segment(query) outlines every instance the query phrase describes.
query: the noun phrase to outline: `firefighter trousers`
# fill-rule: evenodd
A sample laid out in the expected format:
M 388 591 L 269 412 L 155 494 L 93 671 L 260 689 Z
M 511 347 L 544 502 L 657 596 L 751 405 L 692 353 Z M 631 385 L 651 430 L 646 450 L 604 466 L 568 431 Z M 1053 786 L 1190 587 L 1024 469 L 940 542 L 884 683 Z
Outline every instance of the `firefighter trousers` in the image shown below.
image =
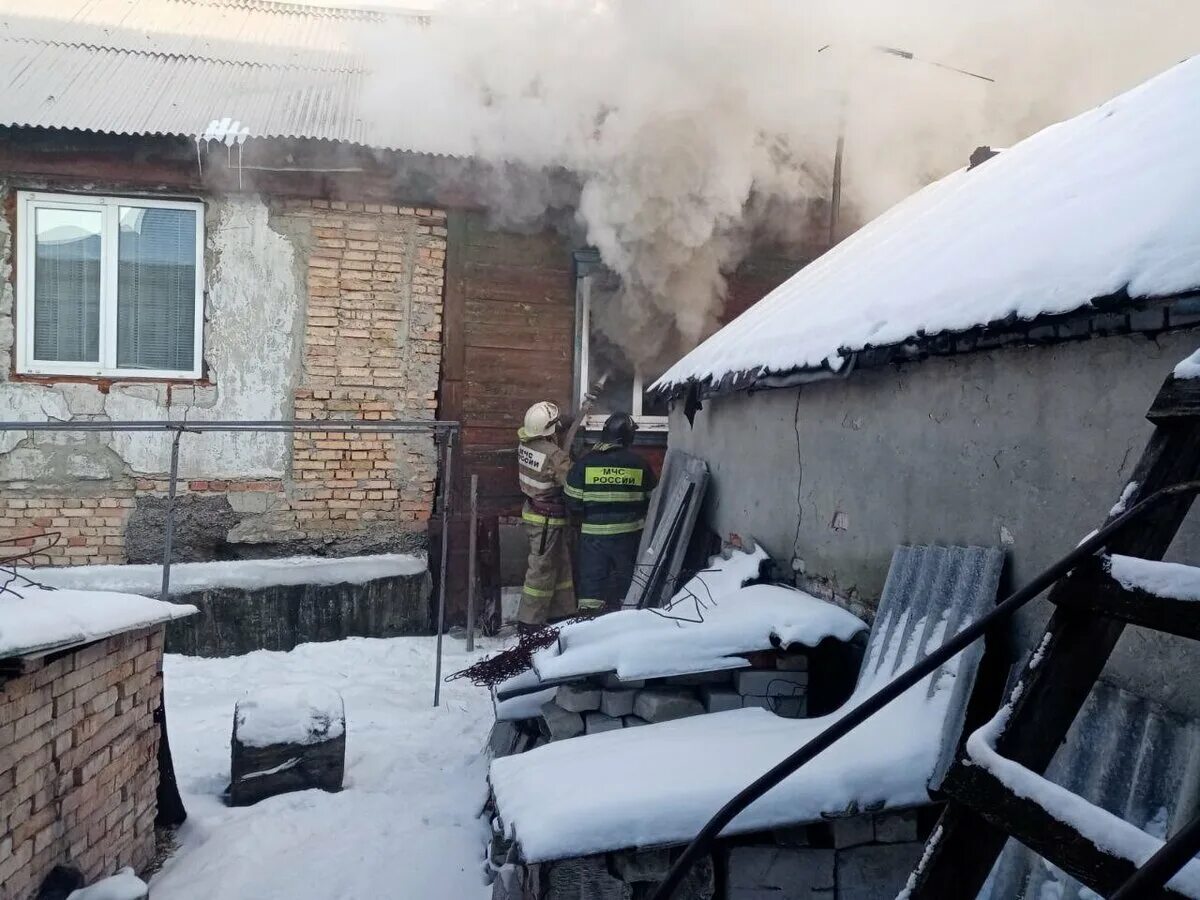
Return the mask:
M 577 611 L 570 551 L 570 537 L 566 521 L 532 514 L 527 511 L 524 517 L 530 547 L 525 578 L 518 613 L 518 622 L 528 625 L 541 625 L 551 621 L 575 615 Z
M 612 611 L 620 608 L 633 579 L 642 531 L 620 534 L 581 534 L 579 541 L 579 606 L 581 610 L 597 610 Z

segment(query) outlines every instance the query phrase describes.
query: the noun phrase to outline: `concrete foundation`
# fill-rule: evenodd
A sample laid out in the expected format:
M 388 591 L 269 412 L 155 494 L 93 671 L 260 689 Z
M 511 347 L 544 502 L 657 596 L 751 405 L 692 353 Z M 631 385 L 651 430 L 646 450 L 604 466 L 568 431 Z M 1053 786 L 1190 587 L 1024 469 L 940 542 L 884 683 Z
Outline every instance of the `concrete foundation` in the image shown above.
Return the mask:
M 301 643 L 339 640 L 351 636 L 382 638 L 432 633 L 433 625 L 430 602 L 431 580 L 428 572 L 350 584 L 277 586 L 253 589 L 226 588 L 174 595 L 172 601 L 196 605 L 201 613 L 169 624 L 166 641 L 167 652 L 210 657 L 233 656 L 261 649 L 287 651 Z

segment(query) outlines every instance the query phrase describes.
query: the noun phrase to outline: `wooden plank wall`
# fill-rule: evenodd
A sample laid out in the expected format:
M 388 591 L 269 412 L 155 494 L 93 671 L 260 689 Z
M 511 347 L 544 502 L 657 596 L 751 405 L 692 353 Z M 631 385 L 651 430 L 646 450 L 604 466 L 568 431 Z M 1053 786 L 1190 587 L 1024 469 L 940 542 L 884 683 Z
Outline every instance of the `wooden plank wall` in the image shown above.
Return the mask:
M 518 515 L 521 507 L 515 464 L 516 435 L 528 405 L 545 398 L 568 410 L 572 391 L 575 323 L 575 289 L 570 246 L 556 233 L 519 234 L 489 229 L 481 212 L 453 210 L 448 213 L 448 240 L 443 335 L 443 364 L 439 417 L 463 422 L 451 487 L 454 497 L 447 590 L 448 620 L 459 621 L 465 612 L 470 475 L 479 475 L 480 549 L 489 558 L 481 571 L 484 604 L 498 595 L 498 555 L 497 516 Z

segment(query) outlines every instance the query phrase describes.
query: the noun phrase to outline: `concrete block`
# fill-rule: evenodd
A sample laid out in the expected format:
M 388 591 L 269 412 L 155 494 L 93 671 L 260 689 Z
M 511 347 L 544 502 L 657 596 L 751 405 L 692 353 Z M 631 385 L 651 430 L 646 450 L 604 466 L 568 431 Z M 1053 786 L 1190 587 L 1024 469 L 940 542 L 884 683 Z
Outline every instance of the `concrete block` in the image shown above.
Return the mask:
M 726 895 L 729 900 L 810 900 L 814 891 L 831 890 L 835 883 L 835 851 L 827 849 L 785 848 L 772 846 L 752 847 L 735 847 L 730 853 Z
M 600 686 L 606 689 L 639 689 L 645 686 L 645 680 L 633 680 L 623 681 L 614 673 L 608 673 L 600 677 Z
M 916 841 L 909 843 L 863 846 L 837 853 L 837 900 L 893 900 L 904 887 L 911 871 L 921 858 L 925 845 Z
M 618 717 L 633 714 L 637 691 L 631 690 L 604 690 L 601 695 L 601 703 L 600 708 L 601 712 L 608 716 Z
M 707 688 L 702 690 L 703 703 L 707 712 L 712 713 L 742 708 L 742 697 L 735 691 L 729 688 Z
M 601 691 L 597 688 L 587 685 L 563 684 L 557 689 L 556 702 L 562 708 L 570 712 L 580 713 L 599 709 L 601 701 Z
M 585 727 L 585 731 L 589 734 L 615 730 L 619 730 L 624 727 L 621 718 L 607 715 L 597 712 L 590 712 L 584 715 Z
M 661 722 L 705 713 L 705 709 L 702 703 L 689 692 L 660 689 L 646 689 L 639 693 L 635 702 L 635 714 L 650 722 Z
M 565 710 L 552 701 L 542 705 L 542 717 L 551 740 L 560 740 L 572 738 L 584 732 L 584 721 L 582 716 L 578 713 Z
M 810 842 L 808 827 L 802 825 L 785 828 L 776 829 L 771 833 L 778 845 L 786 847 L 807 847 Z
M 659 882 L 666 877 L 671 865 L 671 856 L 668 848 L 656 848 L 656 849 L 620 851 L 611 855 L 611 870 L 626 883 L 646 882 Z
M 694 673 L 670 676 L 663 679 L 664 685 L 670 687 L 690 687 L 728 685 L 732 679 L 732 670 L 701 673 Z
M 543 900 L 633 900 L 633 887 L 613 876 L 608 870 L 604 855 L 555 861 L 546 865 Z
M 493 756 L 497 758 L 511 755 L 516 751 L 521 735 L 515 724 L 509 721 L 497 721 L 493 725 L 489 739 L 489 748 Z
M 870 843 L 874 840 L 874 828 L 873 817 L 868 814 L 835 819 L 831 821 L 834 845 L 838 850 Z
M 918 840 L 918 826 L 917 815 L 915 811 L 906 811 L 877 814 L 874 818 L 875 841 L 883 843 L 897 843 L 912 842 Z
M 746 696 L 741 698 L 743 708 L 757 707 L 771 711 L 771 707 L 769 698 L 762 696 Z
M 808 671 L 808 658 L 807 654 L 801 653 L 795 653 L 789 654 L 781 653 L 776 659 L 776 666 L 777 670 L 788 671 Z
M 650 724 L 648 721 L 636 715 L 632 715 L 626 716 L 622 719 L 624 727 L 636 727 Z
M 808 673 L 803 671 L 757 670 L 744 670 L 735 673 L 734 680 L 736 690 L 743 696 L 786 696 L 802 693 L 808 688 Z

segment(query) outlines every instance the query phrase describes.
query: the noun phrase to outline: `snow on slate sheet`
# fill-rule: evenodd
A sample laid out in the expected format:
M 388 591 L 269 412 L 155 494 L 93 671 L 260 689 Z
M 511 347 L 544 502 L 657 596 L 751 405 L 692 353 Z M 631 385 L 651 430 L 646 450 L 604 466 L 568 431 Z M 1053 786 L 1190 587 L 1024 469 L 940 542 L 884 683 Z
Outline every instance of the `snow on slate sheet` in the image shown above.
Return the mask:
M 1195 148 L 1200 140 L 1200 57 L 1193 58 L 1091 111 L 1037 133 L 972 170 L 959 170 L 907 199 L 813 262 L 669 369 L 655 386 L 664 387 L 746 371 L 781 372 L 804 368 L 843 366 L 843 352 L 901 343 L 918 335 L 965 330 L 1014 315 L 1022 319 L 1070 311 L 1126 289 L 1133 298 L 1162 296 L 1200 287 L 1200 217 L 1194 213 L 1200 182 Z
M 14 584 L 11 590 L 0 593 L 0 658 L 22 654 L 61 645 L 80 643 L 192 615 L 199 611 L 192 605 L 165 603 L 139 595 L 95 590 L 51 590 Z
M 285 585 L 360 583 L 382 578 L 418 574 L 428 569 L 424 557 L 405 554 L 381 554 L 346 558 L 303 557 L 173 564 L 171 568 L 170 592 L 174 594 L 222 588 L 254 589 Z M 46 585 L 62 588 L 86 588 L 120 591 L 158 596 L 161 587 L 162 569 L 160 565 L 94 565 L 20 571 Z
M 490 830 L 485 819 L 477 818 L 485 796 L 485 741 L 492 720 L 488 693 L 462 680 L 442 684 L 440 708 L 432 708 L 434 637 L 357 639 L 302 645 L 289 652 L 260 651 L 237 657 L 213 659 L 167 655 L 164 678 L 173 761 L 189 816 L 179 833 L 180 847 L 150 883 L 153 900 L 214 900 L 218 898 L 253 898 L 257 900 L 358 900 L 368 898 L 443 898 L 483 900 L 491 895 L 484 883 L 483 847 Z M 277 687 L 303 691 L 336 691 L 344 697 L 346 721 L 346 774 L 342 793 L 314 790 L 275 796 L 250 807 L 227 808 L 219 797 L 229 781 L 230 741 L 234 704 L 247 691 Z M 497 641 L 481 640 L 477 654 L 467 655 L 460 640 L 447 639 L 444 671 L 452 672 L 501 647 Z
M 635 847 L 687 842 L 736 793 L 889 681 L 893 671 L 914 663 L 921 641 L 902 643 L 907 628 L 899 625 L 875 675 L 864 680 L 841 710 L 827 717 L 789 720 L 757 707 L 572 738 L 491 762 L 491 782 L 502 821 L 519 843 L 524 859 L 535 862 Z M 936 766 L 956 669 L 944 669 L 937 684 L 925 679 L 745 810 L 722 833 L 735 834 L 812 821 L 846 812 L 847 808 L 896 809 L 929 802 L 926 785 Z M 932 628 L 924 645 L 925 654 L 942 644 L 946 622 Z M 914 625 L 914 634 L 924 629 L 923 620 Z
M 714 556 L 708 569 L 694 576 L 675 596 L 670 610 L 631 610 L 615 612 L 593 621 L 568 625 L 560 632 L 558 645 L 536 653 L 533 662 L 538 675 L 544 682 L 613 671 L 622 680 L 632 680 L 745 667 L 750 663 L 736 655 L 771 648 L 773 636 L 783 646 L 799 643 L 812 648 L 829 636 L 845 642 L 868 627 L 850 612 L 798 590 L 772 584 L 741 585 L 758 574 L 766 553 L 760 549 L 753 552 L 734 552 L 729 560 Z

